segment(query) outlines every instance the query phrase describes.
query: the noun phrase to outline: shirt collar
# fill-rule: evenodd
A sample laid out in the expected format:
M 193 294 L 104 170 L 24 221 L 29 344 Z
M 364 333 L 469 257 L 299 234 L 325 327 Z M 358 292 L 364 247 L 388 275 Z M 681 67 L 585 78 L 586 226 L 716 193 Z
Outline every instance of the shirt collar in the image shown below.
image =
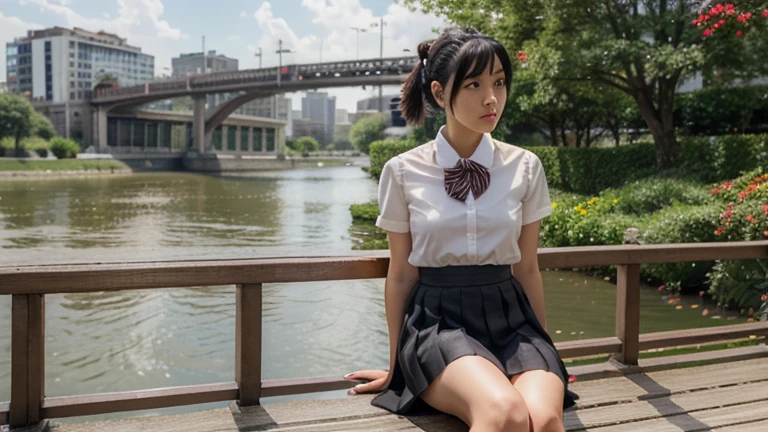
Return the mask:
M 438 164 L 443 168 L 454 168 L 460 158 L 457 153 L 444 137 L 442 132 L 445 126 L 441 126 L 436 138 L 436 159 Z M 494 155 L 493 142 L 490 133 L 484 133 L 478 146 L 469 159 L 480 164 L 489 169 L 492 167 Z

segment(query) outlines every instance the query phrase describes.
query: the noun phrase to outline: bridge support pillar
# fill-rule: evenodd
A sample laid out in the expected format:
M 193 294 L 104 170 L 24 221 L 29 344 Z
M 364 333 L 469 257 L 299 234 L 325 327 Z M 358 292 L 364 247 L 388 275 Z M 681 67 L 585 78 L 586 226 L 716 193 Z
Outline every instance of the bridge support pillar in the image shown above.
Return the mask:
M 204 95 L 193 97 L 194 104 L 193 119 L 193 126 L 192 130 L 193 138 L 193 147 L 201 154 L 205 152 L 205 110 L 206 96 Z
M 96 112 L 97 143 L 98 153 L 107 153 L 108 146 L 107 119 L 107 107 L 99 106 Z

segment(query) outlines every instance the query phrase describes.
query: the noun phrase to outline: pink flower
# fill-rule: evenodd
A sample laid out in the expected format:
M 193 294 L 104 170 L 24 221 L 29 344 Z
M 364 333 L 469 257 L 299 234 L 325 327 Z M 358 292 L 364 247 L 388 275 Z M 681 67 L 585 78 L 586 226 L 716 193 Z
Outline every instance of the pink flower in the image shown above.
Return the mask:
M 724 233 L 724 228 L 722 227 L 718 227 L 714 232 L 714 234 L 718 236 Z
M 658 291 L 660 291 L 660 292 L 664 290 L 665 289 L 665 285 L 662 285 L 658 287 Z
M 768 9 L 767 9 L 763 11 L 761 15 L 762 15 L 763 18 L 768 18 Z
M 713 31 L 714 30 L 708 29 L 707 29 L 702 33 L 704 37 L 708 37 L 712 35 Z
M 743 35 L 742 31 L 738 30 L 740 31 L 737 31 L 736 35 L 737 37 L 741 37 Z

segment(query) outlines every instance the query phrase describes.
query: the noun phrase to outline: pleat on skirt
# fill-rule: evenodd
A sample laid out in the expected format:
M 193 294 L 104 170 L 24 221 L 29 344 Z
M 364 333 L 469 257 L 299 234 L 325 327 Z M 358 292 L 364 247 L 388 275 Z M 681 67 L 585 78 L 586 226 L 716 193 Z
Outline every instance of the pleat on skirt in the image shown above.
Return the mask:
M 563 405 L 564 409 L 573 406 L 578 395 L 568 390 L 568 375 L 550 337 L 540 324 L 520 283 L 511 273 L 510 265 L 485 265 L 481 266 L 419 267 L 420 279 L 414 287 L 408 299 L 397 350 L 397 358 L 389 387 L 371 401 L 373 405 L 397 414 L 423 414 L 435 411 L 418 397 L 429 385 L 452 361 L 467 355 L 479 355 L 489 360 L 510 378 L 525 371 L 542 370 L 553 372 L 563 381 L 566 390 Z

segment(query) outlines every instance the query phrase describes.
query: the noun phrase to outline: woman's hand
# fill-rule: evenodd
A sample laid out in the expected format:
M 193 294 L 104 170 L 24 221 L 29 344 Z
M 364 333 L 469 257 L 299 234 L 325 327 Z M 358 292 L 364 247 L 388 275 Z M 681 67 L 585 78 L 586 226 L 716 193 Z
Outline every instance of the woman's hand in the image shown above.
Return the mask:
M 351 373 L 344 376 L 344 380 L 363 380 L 368 382 L 356 385 L 354 388 L 348 391 L 348 395 L 353 396 L 360 393 L 370 393 L 383 391 L 388 386 L 391 379 L 389 372 L 382 370 L 363 370 Z

